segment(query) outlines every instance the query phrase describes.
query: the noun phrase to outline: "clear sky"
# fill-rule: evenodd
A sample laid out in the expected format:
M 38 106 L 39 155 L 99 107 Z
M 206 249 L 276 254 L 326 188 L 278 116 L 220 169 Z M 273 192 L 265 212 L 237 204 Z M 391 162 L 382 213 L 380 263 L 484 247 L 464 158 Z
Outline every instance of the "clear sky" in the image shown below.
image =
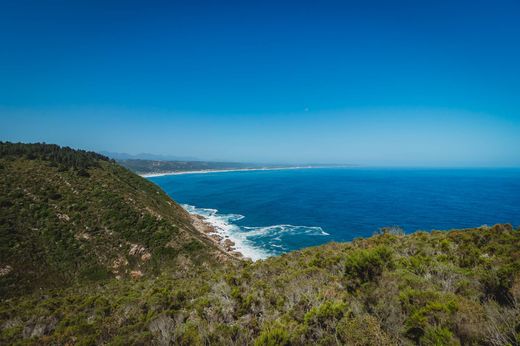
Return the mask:
M 520 166 L 520 1 L 427 1 L 361 1 L 158 1 L 0 0 L 0 140 L 53 143 L 94 150 L 188 156 L 211 160 L 347 163 L 370 165 L 445 166 Z

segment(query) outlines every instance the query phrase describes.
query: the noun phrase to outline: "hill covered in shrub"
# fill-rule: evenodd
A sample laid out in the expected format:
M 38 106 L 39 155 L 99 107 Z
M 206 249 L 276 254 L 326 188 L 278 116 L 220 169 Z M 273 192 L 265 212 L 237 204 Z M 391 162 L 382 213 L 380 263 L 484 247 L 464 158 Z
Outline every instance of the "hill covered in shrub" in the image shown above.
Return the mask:
M 61 169 L 44 157 L 24 156 L 2 156 L 0 172 L 2 179 L 0 273 L 2 293 L 0 304 L 0 344 L 39 345 L 149 345 L 520 345 L 520 230 L 504 225 L 464 230 L 421 232 L 405 235 L 387 229 L 369 238 L 309 248 L 256 262 L 218 261 L 219 251 L 192 229 L 185 213 L 156 186 L 109 161 L 100 159 L 87 169 L 87 177 L 73 167 Z M 129 275 L 138 270 L 144 275 Z
M 0 271 L 5 274 L 0 276 L 0 297 L 16 295 L 46 288 L 66 286 L 73 283 L 133 275 L 137 276 L 158 275 L 165 267 L 173 269 L 181 262 L 207 263 L 215 262 L 215 256 L 226 256 L 193 228 L 189 215 L 154 184 L 132 173 L 105 157 L 95 153 L 75 150 L 54 145 L 0 143 Z

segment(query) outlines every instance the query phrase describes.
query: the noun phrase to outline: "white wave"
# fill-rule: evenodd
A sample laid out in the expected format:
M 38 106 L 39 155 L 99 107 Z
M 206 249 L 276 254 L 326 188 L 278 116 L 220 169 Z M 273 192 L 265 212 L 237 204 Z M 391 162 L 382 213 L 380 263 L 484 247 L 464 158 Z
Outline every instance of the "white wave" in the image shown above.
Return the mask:
M 228 238 L 235 243 L 235 250 L 240 252 L 246 257 L 248 257 L 255 261 L 279 254 L 287 251 L 283 243 L 282 236 L 296 236 L 300 235 L 315 236 L 326 236 L 330 235 L 320 227 L 312 226 L 298 226 L 287 224 L 275 225 L 263 227 L 255 227 L 239 226 L 233 223 L 234 222 L 244 219 L 245 216 L 238 214 L 219 214 L 217 209 L 205 208 L 199 208 L 192 205 L 184 204 L 181 206 L 190 213 L 202 216 L 209 223 L 215 228 L 217 234 L 224 238 Z M 271 240 L 267 242 L 257 240 Z
M 252 236 L 274 234 L 289 234 L 296 235 L 300 234 L 313 235 L 327 236 L 331 234 L 324 231 L 321 227 L 313 226 L 299 226 L 287 224 L 280 225 L 276 225 L 264 227 L 242 227 L 246 230 L 248 230 L 248 234 Z
M 184 204 L 183 207 L 190 213 L 202 216 L 209 223 L 215 228 L 217 234 L 224 238 L 228 238 L 235 243 L 235 249 L 241 253 L 246 257 L 248 257 L 255 261 L 260 259 L 264 259 L 275 254 L 269 252 L 264 249 L 256 247 L 252 243 L 241 231 L 239 226 L 231 223 L 231 222 L 240 220 L 244 218 L 244 216 L 239 214 L 218 214 L 218 209 L 200 208 L 190 205 Z

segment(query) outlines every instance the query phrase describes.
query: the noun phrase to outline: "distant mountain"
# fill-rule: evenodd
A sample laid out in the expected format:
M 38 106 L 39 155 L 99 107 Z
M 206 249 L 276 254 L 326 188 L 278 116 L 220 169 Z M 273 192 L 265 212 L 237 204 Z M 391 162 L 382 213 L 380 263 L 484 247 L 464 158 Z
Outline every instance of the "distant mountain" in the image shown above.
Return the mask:
M 117 160 L 128 160 L 132 159 L 137 160 L 137 159 L 142 160 L 167 161 L 197 161 L 197 158 L 188 156 L 163 155 L 161 155 L 146 153 L 133 154 L 123 153 L 104 151 L 100 151 L 100 154 L 104 155 L 110 158 Z

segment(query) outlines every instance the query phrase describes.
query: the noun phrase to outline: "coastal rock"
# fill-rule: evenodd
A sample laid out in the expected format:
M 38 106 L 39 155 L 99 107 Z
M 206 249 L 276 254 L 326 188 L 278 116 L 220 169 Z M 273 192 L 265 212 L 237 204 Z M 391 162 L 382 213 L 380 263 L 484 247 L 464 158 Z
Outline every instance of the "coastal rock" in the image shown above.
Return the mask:
M 192 223 L 195 228 L 201 232 L 206 234 L 215 233 L 215 229 L 212 225 L 205 221 L 205 219 L 203 216 L 195 214 L 190 214 L 192 218 Z
M 16 318 L 5 321 L 4 323 L 0 325 L 0 330 L 3 330 L 12 328 L 20 326 L 22 323 L 21 319 L 17 317 Z
M 64 221 L 68 221 L 66 222 L 70 221 L 70 217 L 67 214 L 63 213 L 57 213 L 57 216 L 60 220 Z
M 150 208 L 151 207 L 146 207 L 145 210 L 151 215 L 155 218 L 160 221 L 161 219 L 162 221 L 162 216 L 158 213 Z
M 492 231 L 497 232 L 510 232 L 514 229 L 513 228 L 511 224 L 497 224 L 491 227 L 491 229 Z
M 177 259 L 177 265 L 179 272 L 183 273 L 189 272 L 193 267 L 193 263 L 188 256 L 180 255 Z
M 114 274 L 118 274 L 120 270 L 128 265 L 128 262 L 125 257 L 121 256 L 120 256 L 114 260 L 112 264 L 112 271 Z
M 232 251 L 234 246 L 235 246 L 235 243 L 229 239 L 225 239 L 223 243 L 224 248 L 228 251 Z
M 221 242 L 223 238 L 220 236 L 216 234 L 211 234 L 210 237 L 211 238 L 216 241 L 219 242 Z
M 136 280 L 140 279 L 143 275 L 143 273 L 139 270 L 135 270 L 130 272 L 130 277 L 131 275 L 132 279 Z
M 132 256 L 141 257 L 139 258 L 143 261 L 147 261 L 151 259 L 151 255 L 148 251 L 143 245 L 137 244 L 131 244 L 131 247 L 129 251 L 129 255 Z
M 142 253 L 146 252 L 146 251 L 145 247 L 139 244 L 131 244 L 131 247 L 129 251 L 129 255 L 134 256 L 144 254 Z
M 39 337 L 50 334 L 54 329 L 58 321 L 56 317 L 49 317 L 47 318 L 31 319 L 28 323 L 23 330 L 22 335 L 23 338 L 28 338 Z
M 204 221 L 204 217 L 200 215 L 194 214 L 190 214 L 193 218 L 203 221 Z
M 133 318 L 135 318 L 141 312 L 139 304 L 129 303 L 122 306 L 121 306 L 115 311 L 114 316 L 114 320 L 116 325 L 118 326 L 122 326 L 124 325 Z
M 151 321 L 148 328 L 156 340 L 158 345 L 162 346 L 163 345 L 168 346 L 172 341 L 175 324 L 173 318 L 163 315 Z
M 91 237 L 88 233 L 84 232 L 82 232 L 75 235 L 75 237 L 76 240 L 90 240 L 91 238 Z
M 241 252 L 237 251 L 234 251 L 230 253 L 232 254 L 232 255 L 236 257 L 241 258 L 243 257 L 243 254 Z
M 6 265 L 1 267 L 0 268 L 0 277 L 2 277 L 8 275 L 12 270 L 13 269 L 12 266 L 8 265 Z

